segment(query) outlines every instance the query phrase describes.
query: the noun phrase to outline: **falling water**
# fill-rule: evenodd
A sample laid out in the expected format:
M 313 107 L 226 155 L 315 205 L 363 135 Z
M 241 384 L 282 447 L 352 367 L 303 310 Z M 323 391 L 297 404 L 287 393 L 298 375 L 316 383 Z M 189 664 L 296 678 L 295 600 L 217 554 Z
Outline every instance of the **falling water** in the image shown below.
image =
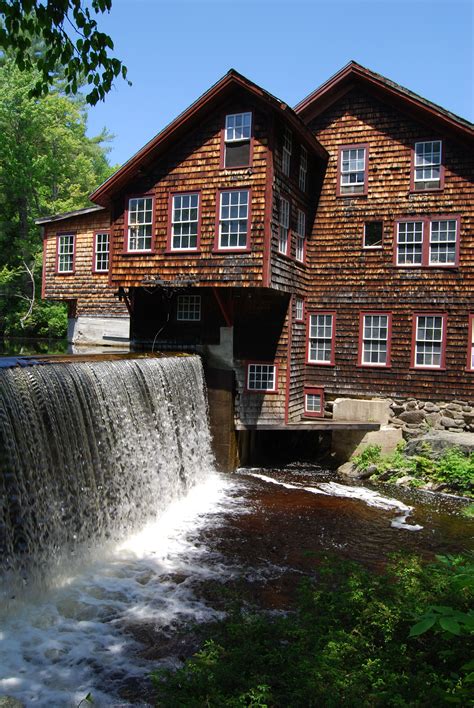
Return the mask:
M 65 566 L 87 550 L 121 538 L 158 516 L 168 505 L 212 471 L 212 458 L 201 362 L 198 357 L 172 357 L 42 365 L 0 370 L 0 565 L 9 597 L 14 587 L 45 584 Z

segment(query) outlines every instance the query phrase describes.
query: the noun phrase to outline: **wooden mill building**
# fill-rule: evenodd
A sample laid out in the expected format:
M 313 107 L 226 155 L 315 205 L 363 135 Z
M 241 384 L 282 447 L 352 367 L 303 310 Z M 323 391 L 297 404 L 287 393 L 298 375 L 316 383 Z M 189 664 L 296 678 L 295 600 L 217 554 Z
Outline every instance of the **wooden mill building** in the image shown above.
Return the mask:
M 39 220 L 44 232 L 44 297 L 69 302 L 71 341 L 107 343 L 130 340 L 151 349 L 198 350 L 218 379 L 231 381 L 237 427 L 295 426 L 337 419 L 335 399 L 388 400 L 392 424 L 407 431 L 421 423 L 474 431 L 474 125 L 352 61 L 293 109 L 232 69 L 93 193 L 91 208 Z M 365 422 L 385 422 L 368 412 Z

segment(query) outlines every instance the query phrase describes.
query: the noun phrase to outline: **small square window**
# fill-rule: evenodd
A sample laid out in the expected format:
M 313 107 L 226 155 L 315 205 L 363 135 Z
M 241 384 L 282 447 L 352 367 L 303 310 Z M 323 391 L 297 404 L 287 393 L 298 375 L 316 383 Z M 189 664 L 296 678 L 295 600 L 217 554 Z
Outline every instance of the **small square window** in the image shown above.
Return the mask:
M 201 296 L 197 295 L 182 295 L 178 296 L 177 307 L 177 321 L 192 321 L 196 322 L 201 320 Z
M 366 222 L 364 228 L 364 240 L 363 247 L 366 249 L 377 249 L 382 248 L 383 242 L 383 221 L 372 221 L 370 222 Z
M 322 388 L 308 387 L 304 387 L 304 415 L 312 417 L 324 417 L 324 391 Z
M 248 364 L 247 371 L 247 390 L 251 391 L 276 392 L 276 366 L 273 364 L 258 364 Z

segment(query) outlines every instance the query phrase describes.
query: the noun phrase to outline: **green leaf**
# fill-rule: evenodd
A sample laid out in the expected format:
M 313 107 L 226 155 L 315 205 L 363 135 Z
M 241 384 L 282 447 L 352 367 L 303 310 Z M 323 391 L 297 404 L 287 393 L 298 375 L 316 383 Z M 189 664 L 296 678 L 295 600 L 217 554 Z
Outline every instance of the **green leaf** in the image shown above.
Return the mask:
M 434 625 L 436 621 L 434 617 L 427 617 L 422 620 L 413 626 L 410 630 L 409 636 L 414 637 L 418 636 L 424 633 L 430 629 Z
M 452 634 L 459 635 L 460 633 L 460 627 L 457 621 L 450 617 L 442 617 L 439 619 L 439 623 L 442 629 Z

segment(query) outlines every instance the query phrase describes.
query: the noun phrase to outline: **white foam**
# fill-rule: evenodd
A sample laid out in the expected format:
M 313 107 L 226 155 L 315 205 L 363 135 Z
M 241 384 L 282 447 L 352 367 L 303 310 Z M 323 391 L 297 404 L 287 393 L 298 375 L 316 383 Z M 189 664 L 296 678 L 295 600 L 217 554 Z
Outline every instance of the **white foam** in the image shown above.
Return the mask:
M 245 470 L 242 468 L 240 471 L 263 481 L 281 486 L 287 489 L 302 490 L 314 494 L 319 494 L 339 497 L 359 500 L 365 503 L 369 506 L 389 511 L 394 510 L 402 512 L 391 521 L 391 527 L 399 529 L 404 529 L 412 531 L 420 531 L 423 527 L 419 525 L 414 525 L 406 523 L 407 519 L 413 511 L 413 507 L 407 505 L 396 499 L 384 496 L 373 490 L 363 487 L 359 487 L 344 485 L 334 482 L 323 482 L 319 483 L 315 486 L 310 486 L 290 484 L 262 474 L 251 469 Z
M 121 683 L 130 677 L 148 675 L 152 667 L 136 655 L 136 644 L 127 628 L 140 625 L 164 637 L 176 621 L 207 621 L 221 615 L 194 596 L 192 581 L 224 574 L 225 569 L 204 546 L 197 545 L 193 538 L 203 525 L 212 526 L 212 517 L 225 507 L 234 484 L 229 478 L 211 476 L 208 480 L 192 489 L 186 497 L 173 503 L 161 518 L 106 553 L 79 574 L 63 578 L 50 592 L 48 600 L 36 602 L 18 601 L 15 609 L 3 623 L 0 650 L 0 693 L 16 697 L 28 706 L 75 706 L 91 691 L 96 706 L 109 706 L 117 702 L 117 692 Z

